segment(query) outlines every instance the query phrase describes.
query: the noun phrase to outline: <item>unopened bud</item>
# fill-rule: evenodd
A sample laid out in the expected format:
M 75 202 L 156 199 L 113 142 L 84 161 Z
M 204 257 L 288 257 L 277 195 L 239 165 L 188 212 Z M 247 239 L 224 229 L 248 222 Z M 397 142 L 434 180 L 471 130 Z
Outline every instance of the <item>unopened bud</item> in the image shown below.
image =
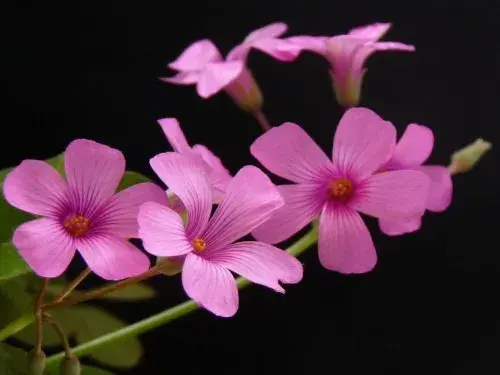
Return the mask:
M 156 264 L 161 274 L 168 276 L 174 276 L 181 272 L 183 264 L 182 257 L 158 257 Z
M 467 146 L 459 150 L 452 154 L 451 159 L 451 163 L 449 167 L 450 173 L 454 174 L 463 173 L 467 172 L 475 166 L 475 165 L 487 151 L 491 149 L 492 144 L 480 138 L 475 141 Z
M 71 357 L 65 357 L 62 362 L 61 365 L 61 375 L 80 375 L 81 373 L 81 366 L 79 361 L 77 357 L 73 356 L 69 356 Z
M 44 373 L 45 368 L 46 356 L 44 352 L 40 350 L 41 351 L 34 349 L 28 353 L 28 360 L 29 365 L 28 374 L 31 375 L 43 375 Z
M 251 72 L 245 68 L 239 76 L 232 82 L 224 88 L 226 92 L 240 108 L 247 112 L 254 113 L 260 111 L 263 103 L 263 99 L 261 91 Z

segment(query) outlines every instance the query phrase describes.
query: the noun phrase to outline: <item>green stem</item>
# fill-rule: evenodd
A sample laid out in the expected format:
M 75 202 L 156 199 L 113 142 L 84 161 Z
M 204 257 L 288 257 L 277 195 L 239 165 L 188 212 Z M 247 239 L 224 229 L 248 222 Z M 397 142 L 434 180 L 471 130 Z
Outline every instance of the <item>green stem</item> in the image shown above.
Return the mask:
M 78 357 L 91 353 L 104 346 L 114 342 L 139 335 L 159 327 L 200 308 L 192 299 L 143 320 L 123 328 L 107 334 L 77 346 L 72 349 L 73 354 Z M 296 257 L 301 254 L 312 245 L 316 243 L 318 234 L 316 226 L 295 243 L 288 248 L 287 252 Z M 66 353 L 62 352 L 47 358 L 46 362 L 47 366 L 54 365 L 64 357 Z M 240 277 L 237 280 L 238 289 L 242 289 L 252 283 L 248 280 Z
M 20 316 L 17 320 L 13 321 L 3 328 L 0 332 L 0 342 L 17 333 L 25 328 L 31 324 L 32 324 L 35 319 L 34 313 L 31 313 Z

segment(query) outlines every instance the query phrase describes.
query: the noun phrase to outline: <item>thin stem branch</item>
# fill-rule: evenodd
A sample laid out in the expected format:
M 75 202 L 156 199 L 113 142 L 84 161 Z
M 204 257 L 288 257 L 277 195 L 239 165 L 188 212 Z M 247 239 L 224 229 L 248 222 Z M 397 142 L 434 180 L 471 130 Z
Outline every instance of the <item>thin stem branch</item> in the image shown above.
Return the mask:
M 123 328 L 112 332 L 77 346 L 72 349 L 73 354 L 78 357 L 91 353 L 102 347 L 117 341 L 136 336 L 156 328 L 188 314 L 200 308 L 195 301 L 189 300 L 143 320 Z M 317 242 L 318 234 L 317 228 L 313 227 L 308 233 L 287 249 L 288 253 L 294 256 L 298 256 L 311 246 Z M 47 366 L 54 365 L 64 357 L 65 353 L 59 353 L 49 357 L 46 362 Z M 238 289 L 242 289 L 251 284 L 248 280 L 240 277 L 237 280 Z
M 67 286 L 51 303 L 55 303 L 61 301 L 65 298 L 92 272 L 89 268 L 87 268 L 79 274 L 75 279 L 70 282 Z
M 261 111 L 255 111 L 253 112 L 252 113 L 253 117 L 255 118 L 261 127 L 264 133 L 265 132 L 270 131 L 272 127 L 265 114 Z
M 46 304 L 42 306 L 42 309 L 46 311 L 58 307 L 69 306 L 90 300 L 110 293 L 134 284 L 160 274 L 158 267 L 153 267 L 147 271 L 137 276 L 115 283 L 110 284 L 100 288 L 60 301 L 54 301 Z
M 34 310 L 36 324 L 35 337 L 35 350 L 37 355 L 42 355 L 43 332 L 42 311 L 41 307 L 43 302 L 44 295 L 48 284 L 48 279 L 44 278 L 42 286 L 38 295 L 35 300 L 35 312 Z
M 67 337 L 63 329 L 59 323 L 48 313 L 44 311 L 43 316 L 44 320 L 48 323 L 51 324 L 54 329 L 59 337 L 63 346 L 65 353 L 68 358 L 70 358 L 74 356 L 72 352 L 72 350 Z

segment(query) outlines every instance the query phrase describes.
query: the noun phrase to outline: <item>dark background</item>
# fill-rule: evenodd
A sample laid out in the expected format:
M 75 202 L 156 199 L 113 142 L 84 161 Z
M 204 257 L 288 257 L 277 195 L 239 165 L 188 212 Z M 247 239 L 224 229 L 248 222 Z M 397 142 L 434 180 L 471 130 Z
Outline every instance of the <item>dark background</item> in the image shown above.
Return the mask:
M 297 0 L 180 2 L 164 1 L 17 2 L 3 11 L 1 90 L 5 96 L 2 105 L 2 145 L 0 167 L 15 165 L 25 158 L 46 158 L 61 152 L 72 139 L 84 136 L 123 150 L 130 168 L 154 177 L 148 165 L 149 158 L 170 148 L 155 120 L 164 117 L 178 117 L 191 144 L 204 143 L 219 155 L 233 174 L 245 164 L 254 163 L 247 146 L 260 134 L 259 126 L 223 93 L 205 101 L 197 97 L 194 88 L 164 84 L 156 78 L 172 74 L 166 67 L 191 41 L 210 37 L 225 54 L 251 30 L 279 20 L 289 24 L 289 34 L 335 35 L 371 22 L 392 21 L 394 26 L 385 39 L 415 44 L 417 53 L 381 52 L 370 59 L 361 102 L 395 124 L 400 134 L 409 122 L 425 123 L 436 132 L 436 149 L 430 161 L 447 165 L 450 153 L 479 137 L 492 141 L 495 147 L 471 173 L 455 177 L 454 203 L 444 214 L 427 214 L 421 232 L 397 238 L 386 237 L 370 222 L 380 261 L 372 273 L 356 276 L 343 276 L 321 268 L 314 248 L 301 257 L 305 265 L 305 278 L 300 284 L 288 287 L 285 297 L 254 285 L 240 294 L 240 310 L 233 319 L 221 319 L 201 310 L 143 336 L 146 352 L 141 366 L 124 374 L 167 374 L 204 372 L 270 374 L 360 374 L 367 373 L 428 374 L 493 374 L 500 370 L 500 306 L 497 302 L 500 279 L 500 260 L 497 218 L 499 184 L 496 147 L 500 142 L 498 124 L 498 91 L 500 74 L 499 3 L 492 1 L 301 1 Z M 326 63 L 321 57 L 305 53 L 294 63 L 280 63 L 256 51 L 248 61 L 265 95 L 265 111 L 274 125 L 288 120 L 302 125 L 329 154 L 335 127 L 343 112 L 333 99 Z M 131 323 L 186 299 L 179 279 L 158 279 L 152 282 L 161 292 L 161 297 L 145 304 L 106 304 Z

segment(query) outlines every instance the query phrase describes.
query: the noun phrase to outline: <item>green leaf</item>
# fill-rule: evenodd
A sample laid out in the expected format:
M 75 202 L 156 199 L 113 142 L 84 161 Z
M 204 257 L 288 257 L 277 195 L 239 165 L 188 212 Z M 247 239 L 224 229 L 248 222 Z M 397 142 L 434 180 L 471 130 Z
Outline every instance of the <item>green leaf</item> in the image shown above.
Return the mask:
M 51 313 L 53 317 L 61 326 L 67 335 L 74 338 L 80 344 L 93 339 L 117 329 L 123 328 L 126 324 L 111 314 L 94 306 L 79 305 L 71 307 L 58 309 L 54 309 Z M 91 355 L 91 357 L 100 362 L 114 367 L 127 368 L 132 367 L 138 364 L 142 355 L 142 346 L 139 340 L 135 337 L 118 342 L 111 346 L 103 348 Z M 44 342 L 44 346 L 59 346 L 60 342 L 58 337 L 52 327 L 48 324 L 44 324 L 43 332 Z M 33 324 L 14 336 L 18 340 L 29 345 L 33 345 L 35 336 L 35 328 Z
M 99 368 L 87 366 L 82 366 L 82 371 L 81 375 L 114 375 L 113 373 Z
M 16 248 L 10 243 L 2 243 L 0 246 L 0 283 L 8 279 L 27 273 L 31 271 L 29 267 L 19 254 Z
M 61 154 L 45 160 L 45 161 L 51 165 L 63 176 L 65 176 L 64 160 L 64 156 L 61 152 Z
M 75 339 L 81 343 L 94 339 L 102 335 L 124 327 L 128 325 L 106 311 L 90 306 L 82 306 L 74 306 L 73 316 L 78 317 L 83 321 L 81 325 L 76 332 Z M 111 366 L 122 368 L 128 368 L 136 366 L 139 362 L 142 356 L 142 347 L 141 343 L 137 337 L 133 337 L 117 342 L 113 345 L 104 347 L 92 354 L 91 357 L 98 361 Z
M 67 335 L 72 335 L 78 328 L 78 324 L 82 323 L 72 315 L 73 308 L 60 308 L 52 310 L 50 313 L 54 319 L 60 324 Z M 56 347 L 62 345 L 59 337 L 54 329 L 50 324 L 44 323 L 43 326 L 43 343 L 44 347 Z M 32 324 L 16 334 L 13 337 L 23 343 L 29 345 L 35 345 L 35 325 Z
M 8 345 L 4 343 L 0 343 L 0 375 L 26 375 L 28 369 L 27 362 L 27 357 L 26 352 L 21 349 Z
M 30 290 L 36 290 L 34 283 L 36 282 L 33 274 L 28 274 L 14 278 L 8 280 L 0 286 L 0 306 L 7 306 L 9 307 L 0 309 L 0 327 L 5 325 L 25 314 L 33 311 L 33 294 Z
M 115 374 L 109 371 L 94 367 L 82 365 L 82 370 L 81 375 L 115 375 Z M 60 375 L 59 368 L 59 366 L 51 366 L 47 371 L 47 375 Z
M 146 182 L 150 182 L 152 181 L 148 178 L 137 172 L 130 171 L 126 171 L 118 187 L 117 191 L 120 191 L 125 189 L 136 184 Z

